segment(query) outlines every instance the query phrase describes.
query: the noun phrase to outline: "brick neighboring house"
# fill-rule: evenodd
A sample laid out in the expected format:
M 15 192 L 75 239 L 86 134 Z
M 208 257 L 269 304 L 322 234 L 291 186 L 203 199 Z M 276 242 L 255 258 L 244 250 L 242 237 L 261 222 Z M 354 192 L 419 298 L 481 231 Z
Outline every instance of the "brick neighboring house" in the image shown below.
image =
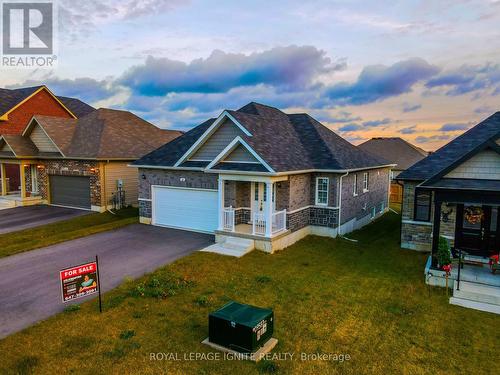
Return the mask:
M 40 115 L 55 116 L 70 119 L 74 119 L 86 115 L 95 110 L 94 108 L 78 99 L 58 96 L 54 95 L 46 86 L 37 86 L 33 87 L 14 89 L 8 89 L 0 88 L 0 135 L 20 135 L 28 123 L 34 115 Z M 18 166 L 13 164 L 6 164 L 5 168 L 8 184 L 8 191 L 17 194 L 20 187 L 20 174 Z
M 403 193 L 402 185 L 397 182 L 396 177 L 402 172 L 429 155 L 429 153 L 399 137 L 375 137 L 357 146 L 366 152 L 367 152 L 396 165 L 391 171 L 391 190 L 390 203 L 402 203 Z
M 345 140 L 307 114 L 287 114 L 275 108 L 256 103 L 251 103 L 236 111 L 226 110 L 216 119 L 211 119 L 133 163 L 139 170 L 140 178 L 139 197 L 141 223 L 212 233 L 216 233 L 216 242 L 223 244 L 235 238 L 251 240 L 251 246 L 269 252 L 283 248 L 309 234 L 332 236 L 347 233 L 366 224 L 386 211 L 388 203 L 390 165 L 362 151 Z
M 44 203 L 86 209 L 101 212 L 114 205 L 120 197 L 122 205 L 136 205 L 138 185 L 137 169 L 128 167 L 129 163 L 182 134 L 181 132 L 160 129 L 129 112 L 107 109 L 97 109 L 78 119 L 35 115 L 25 127 L 21 135 L 0 135 L 0 178 L 2 182 L 0 205 L 9 206 Z M 7 195 L 5 164 L 16 164 L 21 176 L 21 192 L 16 195 Z
M 436 263 L 436 254 L 439 236 L 443 236 L 449 240 L 452 248 L 461 248 L 471 254 L 482 257 L 486 257 L 499 251 L 500 244 L 499 237 L 500 175 L 500 112 L 497 112 L 402 173 L 396 178 L 404 184 L 404 195 L 402 211 L 401 247 L 423 251 L 431 251 L 434 266 Z

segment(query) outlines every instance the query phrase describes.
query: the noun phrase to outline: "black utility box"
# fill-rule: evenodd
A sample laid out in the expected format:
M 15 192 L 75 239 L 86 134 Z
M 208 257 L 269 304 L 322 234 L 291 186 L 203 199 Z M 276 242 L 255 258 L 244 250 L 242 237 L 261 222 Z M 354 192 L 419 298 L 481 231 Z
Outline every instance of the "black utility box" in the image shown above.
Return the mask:
M 227 304 L 220 309 L 209 314 L 209 342 L 243 353 L 253 353 L 266 343 L 272 337 L 274 320 L 274 315 L 272 310 L 238 303 L 233 301 Z

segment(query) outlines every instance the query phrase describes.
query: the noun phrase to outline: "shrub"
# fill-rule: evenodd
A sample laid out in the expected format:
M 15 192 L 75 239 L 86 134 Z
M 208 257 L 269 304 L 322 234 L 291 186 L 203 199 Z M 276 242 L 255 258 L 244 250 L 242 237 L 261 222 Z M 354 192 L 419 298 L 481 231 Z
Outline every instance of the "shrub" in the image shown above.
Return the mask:
M 451 263 L 451 254 L 450 247 L 449 243 L 447 239 L 441 236 L 440 235 L 439 240 L 437 255 L 437 260 L 440 267 L 447 265 Z

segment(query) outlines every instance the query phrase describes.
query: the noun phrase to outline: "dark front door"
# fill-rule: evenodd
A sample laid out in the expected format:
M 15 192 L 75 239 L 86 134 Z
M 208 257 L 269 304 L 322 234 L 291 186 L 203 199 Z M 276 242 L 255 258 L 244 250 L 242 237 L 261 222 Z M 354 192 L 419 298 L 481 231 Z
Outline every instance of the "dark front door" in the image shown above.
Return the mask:
M 498 233 L 499 219 L 499 206 L 486 206 L 470 204 L 464 204 L 457 207 L 457 217 L 456 230 L 455 247 L 460 248 L 473 255 L 484 256 L 489 256 L 498 253 L 499 239 Z
M 90 178 L 82 176 L 67 176 L 51 175 L 49 182 L 51 204 L 72 207 L 90 209 L 91 207 Z

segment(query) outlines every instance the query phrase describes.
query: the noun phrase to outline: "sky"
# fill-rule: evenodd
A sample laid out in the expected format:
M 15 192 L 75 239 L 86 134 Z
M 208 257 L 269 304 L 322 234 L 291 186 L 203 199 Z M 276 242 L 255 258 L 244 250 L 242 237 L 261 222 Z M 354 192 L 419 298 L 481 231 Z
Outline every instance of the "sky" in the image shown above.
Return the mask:
M 9 88 L 45 84 L 58 95 L 79 97 L 95 106 L 129 110 L 161 127 L 187 130 L 227 109 L 236 109 L 251 101 L 275 106 L 288 113 L 306 112 L 353 143 L 358 144 L 373 137 L 401 137 L 429 151 L 437 149 L 500 108 L 500 0 L 355 1 L 273 1 L 129 0 L 87 1 L 58 0 L 57 67 L 53 69 L 0 70 L 0 86 Z

